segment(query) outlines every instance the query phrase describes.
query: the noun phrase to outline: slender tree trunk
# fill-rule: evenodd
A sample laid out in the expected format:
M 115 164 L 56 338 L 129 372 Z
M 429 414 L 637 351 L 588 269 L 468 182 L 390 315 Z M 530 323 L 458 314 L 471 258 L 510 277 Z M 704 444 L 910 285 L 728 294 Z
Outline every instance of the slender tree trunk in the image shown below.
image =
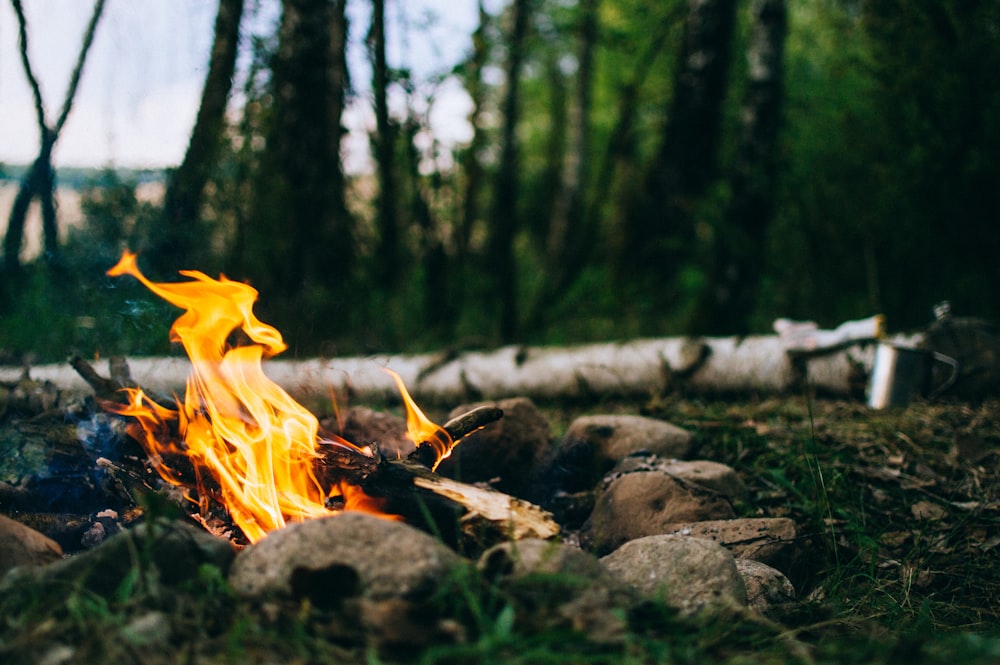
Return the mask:
M 588 203 L 586 213 L 588 227 L 597 229 L 608 216 L 616 221 L 608 226 L 608 252 L 606 256 L 620 279 L 621 268 L 629 263 L 626 259 L 628 224 L 616 222 L 620 219 L 627 219 L 628 207 L 637 195 L 636 183 L 638 170 L 636 118 L 640 108 L 639 95 L 655 62 L 663 47 L 669 31 L 664 24 L 653 36 L 652 40 L 637 59 L 635 68 L 628 79 L 620 88 L 616 97 L 618 101 L 615 116 L 616 120 L 596 170 L 596 182 L 589 190 Z
M 37 197 L 41 204 L 45 257 L 51 263 L 57 263 L 59 250 L 58 228 L 55 200 L 55 175 L 51 158 L 53 148 L 70 113 L 86 59 L 96 33 L 96 29 L 103 12 L 104 0 L 96 0 L 92 14 L 84 35 L 57 120 L 51 127 L 47 124 L 41 90 L 30 63 L 26 20 L 21 0 L 11 0 L 18 22 L 18 35 L 20 59 L 33 96 L 40 141 L 39 154 L 28 173 L 22 181 L 9 218 L 7 231 L 4 240 L 4 270 L 11 276 L 19 272 L 26 216 L 32 200 Z
M 731 53 L 736 0 L 689 0 L 677 75 L 660 151 L 646 181 L 644 194 L 636 201 L 627 221 L 630 225 L 626 260 L 635 268 L 646 269 L 658 276 L 660 282 L 670 279 L 693 248 L 694 240 L 691 212 L 697 201 L 717 175 L 717 153 L 720 140 L 721 111 L 724 100 Z
M 247 248 L 253 246 L 255 269 L 260 271 L 261 281 L 280 295 L 298 297 L 309 287 L 326 286 L 344 295 L 351 261 L 350 228 L 344 203 L 343 178 L 339 154 L 344 93 L 347 80 L 345 55 L 347 28 L 344 0 L 284 0 L 278 45 L 272 63 L 274 101 L 257 194 L 260 199 Z M 286 301 L 292 309 L 302 309 L 290 299 Z
M 545 143 L 543 150 L 545 165 L 539 177 L 540 186 L 531 187 L 532 199 L 526 199 L 522 210 L 526 212 L 524 224 L 527 230 L 538 237 L 538 245 L 543 253 L 547 252 L 549 235 L 555 208 L 560 192 L 569 137 L 568 124 L 570 90 L 566 76 L 562 69 L 560 61 L 561 54 L 555 49 L 549 48 L 541 57 L 547 82 L 548 110 L 548 130 L 545 134 Z
M 731 201 L 724 221 L 725 227 L 715 232 L 708 287 L 703 293 L 693 319 L 691 329 L 708 334 L 740 334 L 749 332 L 749 318 L 752 312 L 764 261 L 766 232 L 773 212 L 776 163 L 783 94 L 783 57 L 787 20 L 784 0 L 754 0 L 751 6 L 751 34 L 747 52 L 748 78 L 742 109 L 742 125 L 739 145 L 731 181 Z
M 465 184 L 462 197 L 462 207 L 460 220 L 455 239 L 457 265 L 462 266 L 466 260 L 473 229 L 480 213 L 479 205 L 484 173 L 479 153 L 487 142 L 482 120 L 485 102 L 485 87 L 481 77 L 488 55 L 486 32 L 489 24 L 489 15 L 485 10 L 482 0 L 479 0 L 479 24 L 472 36 L 473 52 L 469 61 L 466 86 L 472 103 L 472 109 L 469 118 L 473 131 L 473 135 L 462 162 L 462 171 L 465 176 Z
M 243 0 L 219 0 L 212 51 L 199 108 L 186 153 L 180 166 L 170 176 L 164 202 L 164 243 L 159 249 L 160 261 L 165 269 L 174 269 L 178 266 L 190 264 L 193 252 L 199 244 L 203 247 L 207 244 L 197 231 L 197 223 L 204 189 L 221 146 L 225 124 L 225 112 L 231 88 L 238 47 L 240 27 L 244 6 Z
M 500 158 L 486 259 L 489 275 L 492 280 L 491 297 L 499 314 L 499 332 L 502 341 L 513 341 L 518 331 L 517 287 L 514 242 L 519 226 L 517 210 L 519 154 L 516 132 L 519 116 L 519 81 L 522 65 L 523 48 L 531 5 L 530 0 L 512 0 L 512 25 L 507 44 L 507 59 L 505 70 L 507 89 L 502 105 L 503 119 L 500 142 Z
M 599 0 L 581 0 L 578 6 L 578 25 L 577 68 L 574 93 L 567 110 L 567 135 L 560 175 L 560 180 L 551 215 L 546 244 L 547 265 L 549 272 L 531 318 L 539 326 L 554 299 L 559 297 L 578 275 L 584 264 L 583 255 L 593 240 L 593 230 L 583 225 L 587 219 L 584 214 L 585 183 L 591 152 L 590 114 L 593 71 L 593 53 L 597 41 Z
M 418 259 L 422 267 L 424 304 L 423 309 L 424 319 L 422 329 L 434 338 L 440 339 L 447 335 L 456 317 L 457 303 L 449 297 L 450 289 L 450 273 L 447 254 L 440 231 L 440 226 L 431 208 L 419 169 L 421 155 L 415 143 L 416 135 L 428 125 L 426 118 L 418 121 L 411 109 L 409 118 L 403 128 L 406 150 L 405 179 L 410 185 L 408 219 L 412 219 L 419 230 L 421 239 Z M 430 176 L 431 194 L 442 186 L 439 172 Z
M 397 213 L 397 194 L 395 155 L 395 131 L 389 116 L 387 94 L 389 80 L 386 56 L 385 31 L 385 0 L 372 0 L 373 7 L 371 28 L 368 39 L 373 71 L 373 90 L 376 124 L 375 134 L 372 139 L 378 175 L 379 189 L 376 207 L 376 224 L 378 235 L 374 272 L 377 284 L 385 289 L 391 289 L 397 282 L 400 264 L 399 237 L 399 221 Z

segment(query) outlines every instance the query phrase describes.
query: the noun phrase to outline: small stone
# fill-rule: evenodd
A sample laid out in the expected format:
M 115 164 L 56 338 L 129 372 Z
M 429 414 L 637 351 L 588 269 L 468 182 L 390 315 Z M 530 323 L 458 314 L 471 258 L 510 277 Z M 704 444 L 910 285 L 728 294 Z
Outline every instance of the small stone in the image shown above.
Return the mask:
M 151 611 L 137 617 L 124 626 L 121 631 L 124 639 L 136 646 L 165 646 L 169 643 L 171 635 L 171 626 L 167 615 L 160 611 Z
M 76 649 L 68 645 L 60 644 L 56 644 L 49 647 L 42 656 L 38 659 L 38 665 L 62 665 L 72 662 L 76 654 Z
M 63 553 L 59 544 L 39 532 L 8 517 L 0 515 L 0 577 L 9 570 L 17 566 L 32 567 L 44 565 L 62 559 Z
M 105 540 L 106 534 L 105 528 L 101 522 L 97 521 L 92 524 L 81 536 L 81 544 L 85 549 L 90 549 L 98 545 Z
M 631 539 L 666 533 L 672 524 L 733 518 L 735 514 L 729 502 L 716 492 L 702 488 L 692 483 L 683 483 L 665 474 L 656 472 L 638 472 L 624 475 L 612 482 L 604 493 L 600 496 L 590 517 L 584 524 L 580 532 L 581 546 L 600 555 L 607 554 Z
M 620 580 L 630 585 L 645 597 L 664 601 L 683 615 L 688 616 L 710 609 L 747 605 L 746 589 L 731 552 L 711 541 L 692 537 L 672 535 L 656 535 L 632 540 L 600 560 L 606 568 Z
M 789 607 L 795 605 L 796 595 L 795 588 L 785 575 L 776 569 L 757 561 L 736 558 L 735 562 L 737 569 L 745 584 L 749 608 L 764 616 L 777 620 L 787 613 Z

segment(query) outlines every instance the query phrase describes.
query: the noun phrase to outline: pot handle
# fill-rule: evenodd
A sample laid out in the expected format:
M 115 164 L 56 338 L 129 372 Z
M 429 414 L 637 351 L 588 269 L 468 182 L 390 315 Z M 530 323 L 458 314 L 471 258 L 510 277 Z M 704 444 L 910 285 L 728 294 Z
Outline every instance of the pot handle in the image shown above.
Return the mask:
M 958 360 L 950 356 L 934 351 L 931 352 L 933 360 L 951 367 L 951 374 L 946 380 L 927 395 L 927 399 L 934 399 L 939 396 L 953 385 L 957 379 L 960 368 L 960 364 Z

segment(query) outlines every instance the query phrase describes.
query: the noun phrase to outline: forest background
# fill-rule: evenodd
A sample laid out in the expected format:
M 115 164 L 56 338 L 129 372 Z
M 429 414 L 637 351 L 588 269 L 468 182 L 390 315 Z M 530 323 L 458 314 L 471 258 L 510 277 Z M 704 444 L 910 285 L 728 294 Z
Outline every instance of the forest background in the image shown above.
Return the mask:
M 35 94 L 41 140 L 37 159 L 28 166 L 3 165 L 3 175 L 20 182 L 4 236 L 0 291 L 0 355 L 61 359 L 72 350 L 88 356 L 168 352 L 167 329 L 177 314 L 138 286 L 103 276 L 125 246 L 139 252 L 141 266 L 155 279 L 176 280 L 178 270 L 193 269 L 250 282 L 262 292 L 257 314 L 283 332 L 295 356 L 489 346 L 511 342 L 554 344 L 675 334 L 740 334 L 769 331 L 774 317 L 806 318 L 828 325 L 881 312 L 897 331 L 926 325 L 933 304 L 947 298 L 956 312 L 997 319 L 1000 305 L 993 292 L 1000 279 L 1000 181 L 994 155 L 1000 154 L 1000 4 L 974 0 L 513 0 L 488 7 L 481 2 L 471 49 L 456 68 L 427 75 L 387 64 L 386 30 L 405 29 L 411 41 L 425 38 L 426 24 L 390 25 L 381 0 L 220 0 L 201 102 L 183 161 L 166 172 L 163 202 L 136 198 L 137 175 L 108 169 L 84 188 L 82 225 L 67 230 L 52 202 L 59 173 L 51 157 L 74 98 L 73 82 L 58 116 Z M 429 120 L 440 90 L 458 81 L 470 100 L 469 139 L 456 144 L 439 141 Z M 344 169 L 344 108 L 362 96 L 372 109 L 371 169 Z M 32 200 L 41 205 L 43 251 L 36 259 L 25 256 L 24 220 Z M 345 54 L 349 35 L 361 32 L 367 46 L 371 79 L 362 87 Z M 75 73 L 86 67 L 87 37 L 99 39 L 104 0 L 96 0 Z M 370 5 L 370 22 L 348 21 L 350 3 Z M 31 37 L 31 25 L 23 21 L 21 45 Z M 238 57 L 252 64 L 237 76 Z

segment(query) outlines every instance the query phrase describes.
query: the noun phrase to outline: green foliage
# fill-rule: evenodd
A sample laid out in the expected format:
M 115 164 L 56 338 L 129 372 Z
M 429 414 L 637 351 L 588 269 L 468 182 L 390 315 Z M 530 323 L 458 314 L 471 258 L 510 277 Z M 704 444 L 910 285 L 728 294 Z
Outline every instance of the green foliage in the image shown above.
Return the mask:
M 261 290 L 259 314 L 282 331 L 296 355 L 424 350 L 444 346 L 492 345 L 500 342 L 486 240 L 496 178 L 508 12 L 486 17 L 484 75 L 473 81 L 474 62 L 420 79 L 406 66 L 389 73 L 395 89 L 406 94 L 406 108 L 393 114 L 400 254 L 395 285 L 379 285 L 377 185 L 366 172 L 347 175 L 341 211 L 332 164 L 293 173 L 310 150 L 327 140 L 289 131 L 291 101 L 274 92 L 277 79 L 314 76 L 298 69 L 274 71 L 280 39 L 269 20 L 253 23 L 251 65 L 221 159 L 214 167 L 200 220 L 192 220 L 200 249 L 183 265 L 161 265 L 162 222 L 156 207 L 138 201 L 129 188 L 146 173 L 102 174 L 84 201 L 85 226 L 68 232 L 61 273 L 39 265 L 28 266 L 21 281 L 6 283 L 0 331 L 2 349 L 56 360 L 67 353 L 162 352 L 172 313 L 132 284 L 102 277 L 124 246 L 143 252 L 151 277 L 169 281 L 183 268 L 249 281 Z M 788 0 L 789 29 L 785 45 L 784 108 L 773 213 L 764 246 L 747 250 L 760 263 L 761 284 L 747 329 L 763 333 L 777 316 L 816 320 L 828 325 L 882 311 L 894 331 L 927 325 L 933 303 L 950 298 L 957 312 L 995 318 L 1000 305 L 985 296 L 1000 280 L 1000 238 L 994 228 L 1000 101 L 996 3 L 935 0 L 920 5 Z M 703 294 L 718 283 L 712 248 L 721 237 L 741 247 L 755 243 L 730 216 L 731 182 L 749 70 L 744 55 L 750 34 L 748 2 L 741 5 L 721 131 L 719 176 L 697 200 L 686 202 L 691 228 L 665 228 L 640 242 L 667 249 L 677 266 L 640 268 L 629 254 L 625 219 L 664 140 L 688 3 L 616 0 L 600 2 L 584 190 L 584 218 L 571 233 L 587 242 L 571 282 L 533 312 L 557 271 L 547 246 L 568 142 L 568 120 L 577 83 L 579 4 L 545 0 L 533 4 L 519 104 L 518 229 L 514 242 L 522 342 L 565 343 L 687 332 Z M 476 144 L 446 147 L 426 138 L 436 96 L 449 76 L 482 93 Z M 61 168 L 60 180 L 77 182 L 83 175 Z M 299 101 L 314 113 L 321 97 Z
M 85 216 L 82 226 L 70 230 L 58 265 L 37 261 L 26 266 L 21 273 L 0 287 L 8 306 L 0 318 L 0 349 L 17 354 L 29 354 L 40 361 L 57 361 L 74 352 L 89 357 L 123 354 L 168 353 L 167 331 L 177 312 L 134 281 L 108 278 L 105 273 L 117 260 L 125 246 L 142 252 L 157 225 L 157 208 L 136 199 L 135 182 L 122 181 L 111 171 L 101 174 L 83 194 L 81 206 Z

